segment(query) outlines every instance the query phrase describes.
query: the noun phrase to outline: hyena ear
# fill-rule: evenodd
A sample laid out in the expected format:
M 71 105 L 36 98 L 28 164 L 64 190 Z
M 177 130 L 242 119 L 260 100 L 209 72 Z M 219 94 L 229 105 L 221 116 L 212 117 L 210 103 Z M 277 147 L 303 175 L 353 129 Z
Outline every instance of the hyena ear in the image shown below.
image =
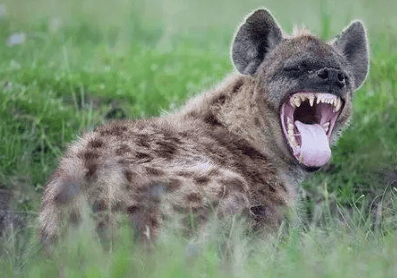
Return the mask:
M 360 87 L 367 75 L 369 66 L 368 49 L 367 42 L 366 33 L 365 29 L 363 25 L 360 21 L 355 21 L 340 34 L 333 43 L 333 45 L 347 60 L 352 67 L 352 71 L 355 81 L 355 88 Z
M 242 25 L 236 35 L 232 47 L 232 59 L 238 71 L 247 75 L 253 75 L 269 50 L 277 45 L 282 39 L 282 32 L 271 15 L 267 10 L 258 10 L 251 14 Z

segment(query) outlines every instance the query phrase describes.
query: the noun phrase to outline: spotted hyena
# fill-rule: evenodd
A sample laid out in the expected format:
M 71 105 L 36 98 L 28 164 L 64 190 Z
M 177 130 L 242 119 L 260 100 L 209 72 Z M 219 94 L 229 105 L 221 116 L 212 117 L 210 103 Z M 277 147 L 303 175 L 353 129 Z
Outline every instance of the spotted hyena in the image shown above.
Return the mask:
M 354 22 L 332 41 L 327 44 L 307 31 L 299 31 L 292 36 L 285 35 L 267 10 L 257 10 L 242 24 L 235 37 L 231 52 L 234 65 L 240 73 L 229 78 L 218 87 L 191 100 L 178 112 L 160 118 L 118 121 L 107 124 L 85 134 L 67 150 L 54 173 L 49 179 L 43 198 L 40 216 L 42 236 L 44 240 L 52 240 L 58 237 L 65 223 L 79 223 L 83 204 L 88 204 L 93 213 L 98 231 L 105 232 L 117 223 L 118 215 L 127 215 L 146 239 L 155 237 L 166 220 L 178 215 L 193 215 L 198 226 L 202 226 L 211 216 L 223 217 L 239 214 L 244 216 L 254 229 L 261 231 L 278 228 L 283 219 L 285 210 L 294 206 L 299 182 L 310 172 L 317 170 L 331 159 L 331 147 L 351 117 L 353 92 L 363 83 L 368 71 L 368 59 L 366 33 L 361 21 Z

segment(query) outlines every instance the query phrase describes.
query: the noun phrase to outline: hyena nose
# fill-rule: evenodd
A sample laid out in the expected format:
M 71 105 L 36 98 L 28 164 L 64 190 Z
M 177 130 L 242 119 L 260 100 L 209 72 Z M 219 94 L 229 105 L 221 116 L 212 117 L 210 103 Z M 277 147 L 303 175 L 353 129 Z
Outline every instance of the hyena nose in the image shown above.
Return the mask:
M 317 71 L 317 75 L 323 83 L 329 83 L 334 84 L 342 88 L 345 86 L 346 81 L 346 77 L 344 73 L 340 70 L 331 68 L 324 68 Z

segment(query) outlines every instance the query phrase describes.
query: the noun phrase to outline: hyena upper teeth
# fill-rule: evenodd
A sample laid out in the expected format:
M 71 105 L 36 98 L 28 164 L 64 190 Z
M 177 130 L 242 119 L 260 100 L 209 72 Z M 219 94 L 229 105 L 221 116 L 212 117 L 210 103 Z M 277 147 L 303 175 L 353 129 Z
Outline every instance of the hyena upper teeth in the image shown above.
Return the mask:
M 334 108 L 334 112 L 336 112 L 340 110 L 342 104 L 340 98 L 337 97 L 333 95 L 328 94 L 324 94 L 318 93 L 319 94 L 305 93 L 295 93 L 290 99 L 290 105 L 296 108 L 301 106 L 302 102 L 309 100 L 310 107 L 311 106 L 313 106 L 315 102 L 316 104 L 325 103 L 333 106 Z

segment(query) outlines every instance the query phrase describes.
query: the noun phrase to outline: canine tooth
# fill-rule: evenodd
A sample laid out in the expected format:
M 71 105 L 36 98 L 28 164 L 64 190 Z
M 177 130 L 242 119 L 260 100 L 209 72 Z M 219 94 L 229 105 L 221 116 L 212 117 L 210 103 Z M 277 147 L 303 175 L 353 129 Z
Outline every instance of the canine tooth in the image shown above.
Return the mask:
M 335 107 L 334 112 L 336 112 L 340 110 L 342 103 L 341 99 L 339 98 L 337 98 Z
M 332 105 L 335 107 L 337 103 L 338 99 L 339 98 L 333 95 L 332 98 Z
M 297 107 L 300 107 L 302 100 L 298 94 L 296 97 L 296 102 L 295 102 Z
M 296 94 L 290 98 L 290 103 L 295 109 L 295 107 L 299 107 L 301 102 L 299 96 Z
M 292 97 L 290 101 L 293 107 L 295 108 L 297 106 L 296 102 L 296 98 L 294 97 Z
M 338 104 L 338 98 L 335 98 L 333 102 L 333 112 L 336 112 L 336 108 Z
M 313 106 L 315 97 L 314 95 L 310 94 L 309 97 L 310 106 Z
M 318 103 L 322 102 L 323 96 L 321 95 L 317 95 L 317 100 L 316 104 L 320 104 Z

